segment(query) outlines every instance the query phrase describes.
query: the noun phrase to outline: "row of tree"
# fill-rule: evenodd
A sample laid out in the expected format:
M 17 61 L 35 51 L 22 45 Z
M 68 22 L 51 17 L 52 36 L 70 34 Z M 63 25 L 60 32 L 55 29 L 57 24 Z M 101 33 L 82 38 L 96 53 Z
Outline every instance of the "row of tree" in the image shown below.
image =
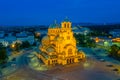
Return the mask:
M 120 60 L 120 47 L 116 45 L 112 45 L 110 48 L 109 52 L 109 56 L 114 58 L 118 60 Z
M 28 41 L 24 41 L 21 43 L 17 42 L 13 44 L 9 45 L 12 47 L 5 47 L 1 44 L 3 43 L 0 43 L 0 64 L 2 64 L 6 63 L 8 59 L 7 50 L 9 50 L 12 51 L 10 50 L 16 51 L 20 51 L 21 49 L 28 48 L 32 46 L 36 46 L 36 42 L 32 44 L 34 45 L 31 45 Z
M 88 26 L 84 26 L 95 32 L 100 32 L 98 34 L 102 32 L 104 32 L 102 33 L 101 35 L 103 35 L 105 34 L 102 34 L 105 33 L 106 36 L 107 33 L 108 35 L 110 31 L 116 28 L 116 29 L 120 29 L 120 24 L 108 24 L 104 25 L 96 25 Z
M 31 45 L 28 41 L 24 41 L 21 43 L 15 42 L 17 43 L 11 45 L 11 46 L 12 50 L 16 51 L 20 51 L 21 49 L 28 48 L 32 46 L 36 46 L 36 42 L 35 42 Z M 14 45 L 14 47 L 12 47 L 12 45 Z
M 0 43 L 0 64 L 6 63 L 8 59 L 7 52 L 6 48 Z
M 91 32 L 90 31 L 89 36 L 104 36 L 108 37 L 109 36 L 113 36 L 106 32 L 100 32 L 97 30 L 95 30 Z
M 74 34 L 74 38 L 75 37 L 77 42 L 77 46 L 88 47 L 95 47 L 96 45 L 95 46 L 95 41 L 92 39 L 91 38 L 89 35 L 78 34 Z

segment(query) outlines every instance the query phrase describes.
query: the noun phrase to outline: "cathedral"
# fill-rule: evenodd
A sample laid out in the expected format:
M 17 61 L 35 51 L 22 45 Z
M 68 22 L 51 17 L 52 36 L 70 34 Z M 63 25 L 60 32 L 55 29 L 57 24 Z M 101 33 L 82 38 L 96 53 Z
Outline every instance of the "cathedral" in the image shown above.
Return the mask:
M 46 65 L 54 65 L 59 64 L 63 65 L 79 62 L 85 59 L 85 55 L 83 51 L 78 51 L 77 47 L 76 46 L 76 40 L 74 36 L 72 35 L 74 34 L 71 27 L 71 22 L 68 19 L 64 20 L 62 23 L 61 21 L 61 25 L 57 24 L 56 23 L 49 26 L 47 36 L 43 37 L 42 42 L 41 40 L 41 44 L 39 48 L 40 49 L 40 53 L 37 55 L 45 64 Z

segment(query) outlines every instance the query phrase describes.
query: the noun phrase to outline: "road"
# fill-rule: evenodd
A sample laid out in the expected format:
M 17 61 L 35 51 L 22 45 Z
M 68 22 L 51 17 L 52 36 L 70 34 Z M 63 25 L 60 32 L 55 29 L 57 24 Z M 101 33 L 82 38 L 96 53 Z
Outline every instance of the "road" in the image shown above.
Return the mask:
M 28 66 L 27 55 L 31 53 L 30 52 L 34 51 L 33 50 L 29 50 L 29 51 L 24 52 L 22 55 L 17 58 L 17 66 L 16 64 L 17 70 L 15 72 L 5 76 L 3 80 L 51 80 L 55 77 L 46 74 L 42 72 L 38 71 L 32 69 Z M 63 79 L 55 78 L 58 80 L 62 80 Z
M 111 61 L 107 61 L 103 62 L 98 59 L 98 55 L 100 58 L 104 58 L 100 56 L 99 56 L 97 51 L 94 51 L 90 49 L 83 49 L 86 53 L 88 55 L 88 59 L 87 61 L 89 62 L 85 63 L 81 63 L 69 65 L 63 66 L 54 67 L 50 70 L 41 72 L 32 69 L 28 66 L 27 55 L 31 54 L 29 53 L 35 50 L 30 50 L 23 53 L 25 54 L 23 54 L 17 58 L 19 64 L 18 65 L 17 70 L 13 73 L 9 75 L 5 78 L 3 79 L 6 80 L 97 80 L 95 79 L 100 80 L 117 80 L 120 76 L 117 75 L 116 72 L 112 71 L 112 68 L 110 68 L 106 66 Z

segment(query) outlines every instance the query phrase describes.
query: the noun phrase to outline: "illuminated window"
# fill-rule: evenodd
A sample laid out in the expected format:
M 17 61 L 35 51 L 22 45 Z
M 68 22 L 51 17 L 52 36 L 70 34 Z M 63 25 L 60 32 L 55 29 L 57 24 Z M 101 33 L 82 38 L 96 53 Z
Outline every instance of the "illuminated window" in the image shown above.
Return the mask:
M 69 24 L 67 24 L 67 28 L 69 28 Z
M 64 28 L 66 28 L 66 24 L 64 24 Z
M 70 40 L 70 36 L 67 36 L 67 39 Z
M 72 49 L 70 49 L 72 48 L 68 49 L 68 54 L 72 54 Z

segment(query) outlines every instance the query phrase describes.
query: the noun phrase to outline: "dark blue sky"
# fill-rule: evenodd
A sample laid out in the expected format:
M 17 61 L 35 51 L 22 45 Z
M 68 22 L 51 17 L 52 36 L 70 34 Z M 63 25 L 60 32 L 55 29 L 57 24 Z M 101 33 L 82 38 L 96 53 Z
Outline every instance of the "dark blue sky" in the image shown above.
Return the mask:
M 44 25 L 50 24 L 54 22 L 54 20 L 57 20 L 59 22 L 63 20 L 66 16 L 73 22 L 81 22 L 98 23 L 116 23 L 120 22 L 120 0 L 0 0 L 0 25 L 31 25 L 46 24 Z

